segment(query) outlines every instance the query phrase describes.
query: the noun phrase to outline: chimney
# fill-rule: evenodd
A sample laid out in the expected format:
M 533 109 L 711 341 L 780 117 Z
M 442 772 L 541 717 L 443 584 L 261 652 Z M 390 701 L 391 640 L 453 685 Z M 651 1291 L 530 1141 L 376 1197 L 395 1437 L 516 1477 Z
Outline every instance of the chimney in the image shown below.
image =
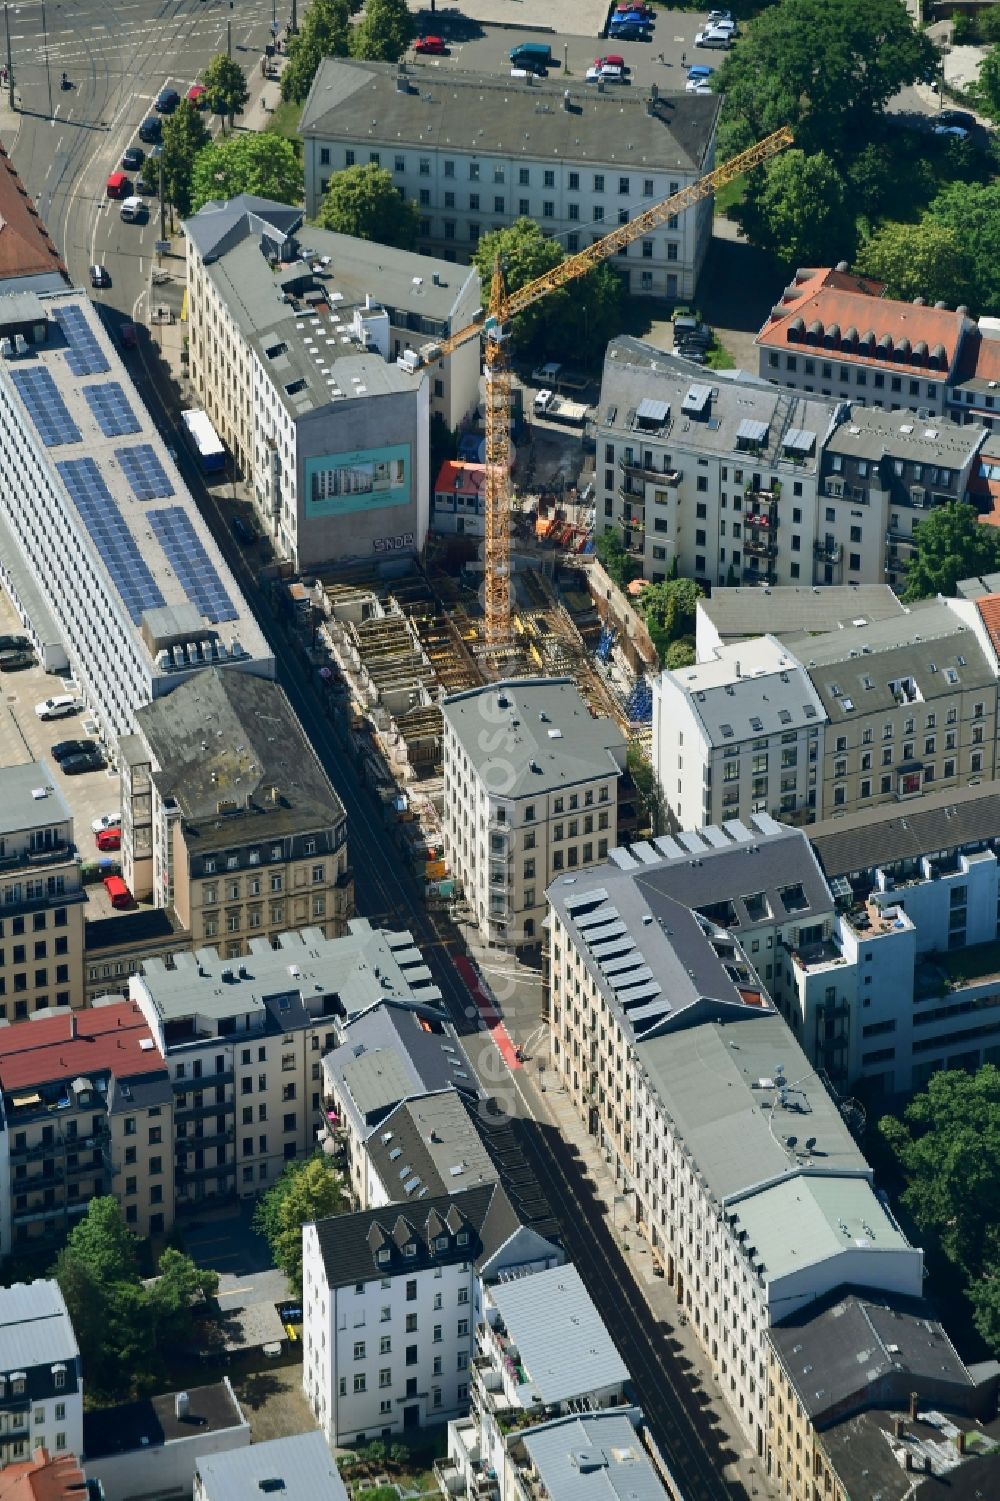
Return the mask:
M 77 1029 L 76 1016 L 74 1012 L 71 1012 L 70 1019 L 70 1039 L 74 1041 L 77 1037 Z
M 908 1414 L 911 1422 L 916 1422 L 918 1415 L 918 1393 L 912 1391 L 909 1395 L 909 1405 Z
M 906 1434 L 904 1417 L 898 1416 L 893 1419 L 893 1430 L 895 1438 L 900 1439 L 904 1438 Z
M 907 1450 L 905 1454 L 905 1470 L 908 1472 L 913 1472 L 914 1468 L 914 1456 L 911 1451 Z
M 955 1436 L 955 1446 L 959 1455 L 965 1455 L 966 1451 L 966 1432 L 960 1429 Z

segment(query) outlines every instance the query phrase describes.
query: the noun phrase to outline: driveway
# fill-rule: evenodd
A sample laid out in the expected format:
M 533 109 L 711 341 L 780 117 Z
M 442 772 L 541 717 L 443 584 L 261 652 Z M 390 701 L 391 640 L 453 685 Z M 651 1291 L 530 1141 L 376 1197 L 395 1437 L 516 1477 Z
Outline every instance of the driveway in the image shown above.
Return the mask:
M 202 1215 L 195 1214 L 190 1220 L 182 1220 L 178 1227 L 183 1239 L 183 1248 L 198 1265 L 237 1278 L 246 1278 L 273 1270 L 273 1263 L 268 1243 L 253 1230 L 251 1223 L 256 1200 L 249 1200 L 221 1209 L 208 1207 Z

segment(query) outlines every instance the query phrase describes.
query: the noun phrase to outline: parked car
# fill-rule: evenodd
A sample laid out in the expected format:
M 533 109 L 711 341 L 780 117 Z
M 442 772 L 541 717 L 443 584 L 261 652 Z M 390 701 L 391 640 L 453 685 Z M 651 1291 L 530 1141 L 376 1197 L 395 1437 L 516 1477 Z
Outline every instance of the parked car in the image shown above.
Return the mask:
M 103 756 L 98 750 L 66 757 L 60 764 L 62 770 L 68 777 L 102 769 L 107 765 Z
M 656 11 L 646 3 L 630 3 L 630 0 L 621 0 L 616 7 L 615 16 L 637 16 L 642 19 L 651 22 L 656 19 Z
M 200 83 L 195 83 L 188 90 L 185 97 L 192 104 L 199 109 L 207 107 L 208 100 L 206 87 Z
M 177 90 L 168 87 L 160 91 L 154 102 L 154 107 L 158 114 L 172 114 L 180 104 L 180 95 Z
M 628 84 L 630 81 L 622 68 L 610 65 L 592 66 L 587 71 L 585 77 L 587 84 L 596 82 L 609 83 Z
M 103 882 L 106 891 L 114 908 L 118 909 L 131 907 L 133 903 L 132 896 L 125 882 L 118 876 L 106 876 Z
M 36 664 L 36 659 L 33 651 L 28 648 L 20 648 L 0 652 L 0 670 L 5 671 L 21 670 Z
M 35 711 L 40 720 L 46 721 L 64 717 L 79 712 L 80 704 L 75 696 L 67 694 L 52 697 L 35 704 Z
M 620 68 L 626 75 L 630 70 L 625 61 L 624 57 L 618 54 L 610 54 L 605 56 L 596 58 L 593 67 L 600 67 L 607 66 Z
M 937 124 L 949 126 L 962 126 L 968 129 L 974 126 L 976 122 L 975 117 L 971 112 L 954 109 L 944 109 L 939 112 L 935 118 Z
M 941 137 L 948 137 L 957 140 L 964 141 L 968 139 L 969 132 L 966 128 L 956 125 L 944 125 L 938 124 L 933 127 L 933 135 Z
M 625 40 L 650 41 L 650 33 L 645 25 L 630 21 L 617 24 L 613 21 L 609 29 L 609 38 L 613 40 Z
M 714 74 L 714 68 L 709 65 L 696 65 L 689 66 L 687 76 L 689 80 L 695 79 L 706 80 Z
M 0 651 L 31 648 L 31 644 L 30 640 L 26 635 L 18 634 L 5 634 L 0 636 Z
M 727 9 L 714 9 L 709 12 L 707 19 L 707 25 L 713 25 L 722 21 L 728 21 L 732 22 L 734 18 L 731 11 Z
M 703 79 L 689 79 L 685 85 L 685 92 L 700 94 L 711 94 L 713 91 L 709 82 Z
M 92 832 L 96 835 L 110 829 L 120 829 L 121 821 L 120 812 L 111 812 L 100 815 L 92 821 L 91 827 Z
M 162 134 L 162 120 L 156 115 L 152 115 L 143 120 L 138 129 L 139 140 L 148 144 L 159 142 Z
M 630 6 L 624 12 L 618 11 L 611 21 L 612 26 L 619 24 L 636 24 L 650 29 L 654 25 L 655 14 L 644 7 Z
M 121 325 L 119 332 L 119 338 L 123 348 L 129 350 L 136 349 L 138 341 L 136 329 L 134 325 L 130 323 L 125 323 Z
M 122 168 L 127 171 L 138 171 L 145 161 L 146 153 L 140 146 L 134 144 L 125 150 L 122 157 L 121 164 Z
M 91 739 L 69 739 L 55 743 L 51 748 L 51 754 L 56 761 L 60 762 L 73 755 L 87 754 L 99 750 L 98 743 Z
M 106 288 L 111 286 L 111 275 L 103 265 L 95 264 L 89 267 L 90 282 L 93 288 Z
M 419 54 L 446 56 L 449 52 L 449 48 L 443 38 L 436 36 L 425 36 L 417 39 L 414 43 L 414 53 Z
M 731 39 L 728 33 L 706 28 L 695 35 L 694 46 L 701 48 L 712 48 L 727 51 L 731 44 Z
M 102 830 L 96 837 L 96 847 L 101 852 L 115 852 L 121 849 L 121 828 Z

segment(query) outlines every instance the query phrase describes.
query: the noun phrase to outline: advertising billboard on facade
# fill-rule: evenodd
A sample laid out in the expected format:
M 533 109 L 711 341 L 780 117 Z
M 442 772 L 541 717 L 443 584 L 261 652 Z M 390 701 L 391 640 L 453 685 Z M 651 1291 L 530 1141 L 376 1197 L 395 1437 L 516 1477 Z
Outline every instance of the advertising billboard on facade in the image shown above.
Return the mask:
M 410 504 L 411 497 L 411 460 L 409 443 L 394 446 L 305 459 L 305 510 L 307 518 L 333 517 Z

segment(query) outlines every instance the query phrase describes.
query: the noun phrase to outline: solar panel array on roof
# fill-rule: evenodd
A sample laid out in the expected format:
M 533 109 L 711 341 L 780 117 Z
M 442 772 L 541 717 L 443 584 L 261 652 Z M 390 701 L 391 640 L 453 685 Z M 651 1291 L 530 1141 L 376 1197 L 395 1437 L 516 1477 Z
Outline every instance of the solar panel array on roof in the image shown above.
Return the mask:
M 188 515 L 181 506 L 173 506 L 148 513 L 151 525 L 171 565 L 189 597 L 207 619 L 214 623 L 237 619 L 238 615 Z
M 115 456 L 135 495 L 141 501 L 172 496 L 175 491 L 152 445 L 144 443 L 115 449 Z
M 59 461 L 57 467 L 65 485 L 106 567 L 133 622 L 138 624 L 145 610 L 163 606 L 165 601 L 133 536 L 119 510 L 94 459 L 87 458 Z
M 54 310 L 54 317 L 59 324 L 70 346 L 67 356 L 67 362 L 72 373 L 77 376 L 87 376 L 109 372 L 110 366 L 80 306 L 75 304 L 69 304 Z
M 134 414 L 121 385 L 116 381 L 98 383 L 84 387 L 83 392 L 94 416 L 105 436 L 113 437 L 141 432 L 141 425 Z
M 71 417 L 50 372 L 41 366 L 12 369 L 11 376 L 32 422 L 46 448 L 82 441 L 80 431 Z

